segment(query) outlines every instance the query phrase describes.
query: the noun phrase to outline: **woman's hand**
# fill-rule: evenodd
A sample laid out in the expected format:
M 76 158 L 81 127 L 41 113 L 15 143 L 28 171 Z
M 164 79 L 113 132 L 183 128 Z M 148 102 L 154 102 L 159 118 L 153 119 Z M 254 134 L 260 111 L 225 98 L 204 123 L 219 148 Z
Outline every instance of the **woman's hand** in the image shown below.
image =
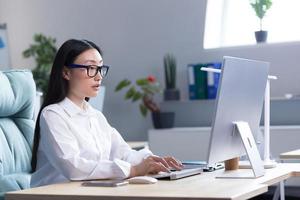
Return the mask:
M 181 170 L 183 167 L 182 163 L 178 160 L 173 157 L 169 156 L 165 157 L 164 156 L 164 160 L 168 163 L 169 167 L 169 168 L 179 170 Z
M 148 174 L 155 174 L 159 172 L 170 172 L 170 169 L 173 168 L 177 170 L 181 170 L 182 169 L 182 165 L 180 161 L 179 161 L 173 157 L 162 157 L 156 156 L 152 155 L 154 156 L 150 156 L 145 159 L 139 164 L 131 167 L 130 177 L 136 176 L 140 176 Z

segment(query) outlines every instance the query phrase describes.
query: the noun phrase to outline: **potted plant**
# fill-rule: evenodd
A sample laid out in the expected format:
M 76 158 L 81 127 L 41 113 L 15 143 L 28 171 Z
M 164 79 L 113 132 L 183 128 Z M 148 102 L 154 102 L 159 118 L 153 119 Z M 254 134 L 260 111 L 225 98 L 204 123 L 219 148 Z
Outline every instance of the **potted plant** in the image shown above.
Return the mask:
M 272 0 L 250 0 L 250 5 L 251 5 L 260 21 L 260 31 L 256 31 L 255 33 L 255 37 L 258 44 L 259 43 L 266 42 L 267 40 L 267 34 L 268 32 L 264 30 L 262 30 L 262 21 L 267 11 L 268 10 L 269 10 L 272 5 Z
M 133 102 L 141 101 L 139 105 L 140 110 L 141 114 L 146 118 L 148 111 L 150 111 L 152 115 L 153 124 L 155 128 L 169 128 L 173 127 L 174 121 L 174 112 L 161 112 L 159 105 L 155 101 L 153 96 L 157 93 L 161 93 L 161 89 L 159 84 L 154 76 L 149 76 L 145 78 L 137 79 L 134 84 L 130 80 L 126 79 L 123 80 L 118 83 L 115 89 L 116 92 L 126 88 L 129 88 L 125 94 L 124 98 Z
M 34 58 L 36 63 L 36 67 L 32 70 L 34 80 L 35 80 L 37 87 L 37 89 L 45 94 L 46 90 L 47 90 L 50 73 L 51 67 L 53 63 L 55 55 L 56 55 L 57 49 L 55 45 L 56 39 L 51 37 L 47 37 L 42 34 L 35 34 L 33 38 L 34 40 L 34 44 L 31 44 L 29 48 L 23 51 L 23 56 L 26 58 L 32 57 Z
M 174 56 L 170 54 L 166 54 L 164 57 L 164 62 L 165 80 L 165 84 L 166 88 L 164 91 L 164 100 L 179 100 L 180 98 L 180 93 L 178 89 L 176 89 L 176 60 Z

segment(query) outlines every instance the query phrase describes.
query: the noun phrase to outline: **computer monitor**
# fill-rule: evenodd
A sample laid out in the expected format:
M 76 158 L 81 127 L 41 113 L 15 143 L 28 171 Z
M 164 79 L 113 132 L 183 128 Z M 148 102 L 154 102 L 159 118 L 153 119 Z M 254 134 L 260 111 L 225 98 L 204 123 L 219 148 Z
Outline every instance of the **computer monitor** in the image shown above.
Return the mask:
M 208 155 L 208 164 L 210 165 L 244 155 L 246 154 L 245 147 L 244 145 L 252 145 L 250 142 L 251 138 L 246 138 L 245 141 L 250 140 L 246 143 L 243 143 L 241 136 L 236 130 L 237 126 L 234 122 L 247 122 L 253 135 L 257 135 L 259 131 L 259 125 L 263 104 L 265 91 L 268 75 L 269 63 L 265 62 L 225 56 L 223 62 L 216 101 L 214 118 L 212 122 L 212 127 Z M 255 159 L 261 160 L 258 153 Z

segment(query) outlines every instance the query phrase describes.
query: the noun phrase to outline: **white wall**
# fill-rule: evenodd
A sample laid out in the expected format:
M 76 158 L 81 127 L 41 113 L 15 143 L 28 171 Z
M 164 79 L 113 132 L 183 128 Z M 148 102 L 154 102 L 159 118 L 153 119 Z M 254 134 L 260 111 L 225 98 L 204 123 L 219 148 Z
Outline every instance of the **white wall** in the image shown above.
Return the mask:
M 145 139 L 147 130 L 152 127 L 150 117 L 145 119 L 141 118 L 137 105 L 123 100 L 123 93 L 115 93 L 114 88 L 119 80 L 126 78 L 134 79 L 153 74 L 163 83 L 163 76 L 162 59 L 165 53 L 170 52 L 176 55 L 178 63 L 178 85 L 184 99 L 187 99 L 187 81 L 186 64 L 191 63 L 221 60 L 223 55 L 237 56 L 270 61 L 272 65 L 271 73 L 279 76 L 279 80 L 272 83 L 272 96 L 278 96 L 288 93 L 300 93 L 299 82 L 300 69 L 298 65 L 299 43 L 295 43 L 272 45 L 264 45 L 235 48 L 226 48 L 215 50 L 203 50 L 202 45 L 205 16 L 206 0 L 50 0 L 0 0 L 0 23 L 6 22 L 8 26 L 9 40 L 13 68 L 32 68 L 35 63 L 31 60 L 26 60 L 21 56 L 22 51 L 28 47 L 32 40 L 32 34 L 39 32 L 57 38 L 58 47 L 64 41 L 70 38 L 85 38 L 95 42 L 104 49 L 104 62 L 112 66 L 108 76 L 104 83 L 107 88 L 104 112 L 111 124 L 117 128 L 126 139 L 134 140 Z

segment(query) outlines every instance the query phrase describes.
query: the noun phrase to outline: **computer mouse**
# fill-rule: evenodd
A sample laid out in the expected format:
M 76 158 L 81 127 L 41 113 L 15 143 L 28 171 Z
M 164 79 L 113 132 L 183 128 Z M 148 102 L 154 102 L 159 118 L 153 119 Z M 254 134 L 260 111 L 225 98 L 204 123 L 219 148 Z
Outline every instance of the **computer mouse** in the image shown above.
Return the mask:
M 126 180 L 131 184 L 153 184 L 157 182 L 158 180 L 155 178 L 148 176 L 135 176 L 137 177 L 133 177 Z

